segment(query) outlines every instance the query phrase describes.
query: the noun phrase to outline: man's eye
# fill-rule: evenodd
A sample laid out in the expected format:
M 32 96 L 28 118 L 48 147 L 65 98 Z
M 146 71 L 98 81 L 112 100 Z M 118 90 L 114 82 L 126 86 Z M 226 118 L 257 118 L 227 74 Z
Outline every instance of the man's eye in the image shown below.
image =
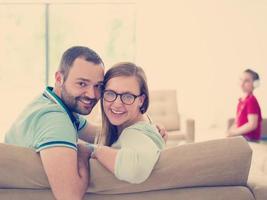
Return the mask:
M 83 82 L 80 82 L 78 83 L 80 87 L 85 87 L 87 85 Z

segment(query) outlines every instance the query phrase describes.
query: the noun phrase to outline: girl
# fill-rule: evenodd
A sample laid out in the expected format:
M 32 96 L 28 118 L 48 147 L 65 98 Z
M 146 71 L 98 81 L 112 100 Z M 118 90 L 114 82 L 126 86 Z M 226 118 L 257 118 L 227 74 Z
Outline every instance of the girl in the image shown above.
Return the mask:
M 149 104 L 149 94 L 145 75 L 143 70 L 139 67 L 132 63 L 119 63 L 107 71 L 104 78 L 104 87 L 101 100 L 102 118 L 102 132 L 97 142 L 105 145 L 98 145 L 94 150 L 92 157 L 96 159 L 119 179 L 132 183 L 140 183 L 146 180 L 150 174 L 159 157 L 161 151 L 164 147 L 165 143 L 156 126 L 150 122 L 146 121 L 148 116 L 144 115 L 148 108 Z

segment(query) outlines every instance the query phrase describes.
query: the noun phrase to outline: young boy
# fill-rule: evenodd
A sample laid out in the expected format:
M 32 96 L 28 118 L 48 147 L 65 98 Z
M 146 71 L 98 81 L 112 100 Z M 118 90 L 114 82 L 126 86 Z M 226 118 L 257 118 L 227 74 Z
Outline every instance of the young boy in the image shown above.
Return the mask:
M 240 84 L 243 94 L 243 96 L 239 99 L 239 103 L 238 103 L 236 115 L 235 122 L 228 131 L 228 137 L 242 135 L 248 140 L 251 141 L 259 141 L 261 137 L 261 120 L 262 122 L 261 110 L 258 102 L 256 98 L 253 94 L 254 89 L 258 87 L 259 85 L 259 81 L 260 79 L 258 74 L 254 71 L 250 69 L 248 69 L 243 72 L 241 79 L 241 86 Z

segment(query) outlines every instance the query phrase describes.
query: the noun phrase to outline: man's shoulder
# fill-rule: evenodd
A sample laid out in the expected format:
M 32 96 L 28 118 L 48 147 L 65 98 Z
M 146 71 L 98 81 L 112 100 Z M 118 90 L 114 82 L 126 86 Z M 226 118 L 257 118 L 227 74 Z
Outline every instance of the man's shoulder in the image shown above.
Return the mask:
M 52 125 L 55 123 L 60 123 L 58 122 L 62 121 L 62 123 L 66 123 L 70 120 L 66 112 L 58 105 L 52 102 L 41 96 L 32 101 L 24 110 L 20 115 L 16 121 L 15 124 L 27 124 L 27 127 L 38 127 L 43 126 Z
M 29 110 L 27 111 L 34 113 L 39 114 L 54 113 L 52 112 L 59 113 L 57 112 L 61 113 L 66 114 L 66 113 L 62 107 L 48 99 L 43 96 L 39 96 L 28 105 L 25 110 L 25 111 Z

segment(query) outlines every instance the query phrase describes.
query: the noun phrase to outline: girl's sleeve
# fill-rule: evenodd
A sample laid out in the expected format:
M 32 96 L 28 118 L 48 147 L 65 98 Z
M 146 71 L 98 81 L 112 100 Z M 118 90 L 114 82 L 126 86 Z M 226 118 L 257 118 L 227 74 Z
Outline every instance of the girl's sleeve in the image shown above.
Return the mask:
M 123 132 L 121 136 L 121 148 L 118 152 L 115 163 L 115 175 L 119 180 L 123 180 L 132 183 L 140 183 L 144 181 L 148 178 L 156 163 L 158 159 L 160 154 L 160 150 L 154 142 L 146 135 L 140 130 L 132 129 L 128 129 Z

